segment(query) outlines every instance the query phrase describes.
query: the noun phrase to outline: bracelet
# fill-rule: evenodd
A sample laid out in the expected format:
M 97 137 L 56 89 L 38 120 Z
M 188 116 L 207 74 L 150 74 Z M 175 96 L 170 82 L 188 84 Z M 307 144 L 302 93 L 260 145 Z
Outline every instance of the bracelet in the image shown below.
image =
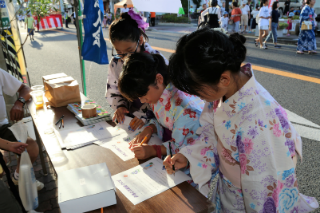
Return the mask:
M 152 131 L 151 135 L 152 133 L 153 135 L 153 128 L 151 126 L 147 126 L 146 128 L 150 128 Z
M 152 145 L 152 147 L 156 150 L 157 156 L 157 157 L 161 159 L 162 158 L 161 147 L 160 145 Z

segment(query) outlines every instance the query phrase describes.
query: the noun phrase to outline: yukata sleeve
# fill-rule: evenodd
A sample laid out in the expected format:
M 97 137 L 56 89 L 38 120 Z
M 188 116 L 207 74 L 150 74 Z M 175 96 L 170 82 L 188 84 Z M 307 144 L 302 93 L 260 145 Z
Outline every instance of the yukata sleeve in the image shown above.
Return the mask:
M 163 126 L 160 124 L 156 118 L 153 118 L 149 120 L 149 122 L 144 126 L 150 126 L 148 125 L 154 124 L 156 127 L 157 131 L 157 135 L 162 141 L 163 137 Z
M 190 167 L 190 173 L 194 182 L 199 185 L 199 191 L 205 196 L 207 196 L 210 190 L 210 184 L 213 177 L 217 174 L 219 162 L 219 158 L 217 152 L 216 146 L 217 142 L 217 139 L 214 132 L 214 125 L 208 124 L 203 127 L 201 135 L 196 139 L 194 144 L 192 145 L 181 148 L 179 153 L 183 154 L 188 160 Z
M 118 78 L 116 77 L 114 67 L 116 66 L 114 62 L 113 63 L 113 59 L 109 65 L 109 70 L 108 74 L 106 92 L 105 96 L 107 101 L 110 105 L 110 106 L 113 110 L 117 110 L 120 107 L 124 107 L 128 109 L 129 111 L 129 101 L 122 96 L 118 88 Z
M 175 154 L 179 152 L 182 147 L 189 145 L 194 144 L 198 136 L 196 134 L 197 129 L 200 127 L 199 121 L 199 117 L 200 115 L 196 113 L 196 112 L 189 108 L 182 109 L 180 106 L 174 116 L 165 118 L 167 123 L 173 123 L 172 130 L 172 139 L 162 144 L 166 147 L 167 153 L 168 156 L 170 153 L 170 148 L 172 152 L 172 154 Z M 169 142 L 171 143 L 171 147 L 169 147 Z

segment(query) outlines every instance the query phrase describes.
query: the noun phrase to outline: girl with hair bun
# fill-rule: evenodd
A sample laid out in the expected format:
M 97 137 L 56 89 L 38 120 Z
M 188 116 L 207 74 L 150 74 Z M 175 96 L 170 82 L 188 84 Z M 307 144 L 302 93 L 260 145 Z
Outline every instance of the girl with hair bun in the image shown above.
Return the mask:
M 161 56 L 157 54 L 136 53 L 129 56 L 125 61 L 122 72 L 119 79 L 119 90 L 123 96 L 130 100 L 140 99 L 142 103 L 149 103 L 156 116 L 156 118 L 150 120 L 148 124 L 152 127 L 141 133 L 130 144 L 136 158 L 141 159 L 147 159 L 151 157 L 159 157 L 166 156 L 172 153 L 178 153 L 181 148 L 190 145 L 194 143 L 197 137 L 196 132 L 200 125 L 199 118 L 205 103 L 199 98 L 185 93 L 173 86 L 167 72 L 167 65 Z M 138 144 L 149 134 L 148 141 L 152 133 L 156 133 L 165 142 L 160 146 L 155 145 L 151 146 L 146 143 L 141 146 Z M 165 128 L 171 131 L 170 138 L 165 140 L 162 136 Z M 189 168 L 186 167 L 182 170 L 189 175 Z
M 115 111 L 113 118 L 113 121 L 118 121 L 119 123 L 123 123 L 126 115 L 133 117 L 133 119 L 130 124 L 133 131 L 144 126 L 146 121 L 154 117 L 150 107 L 148 104 L 141 104 L 140 99 L 129 101 L 120 94 L 118 87 L 118 81 L 120 73 L 121 73 L 124 59 L 133 53 L 140 52 L 145 52 L 154 54 L 158 54 L 168 63 L 167 59 L 156 50 L 152 49 L 150 45 L 147 43 L 148 37 L 145 33 L 145 29 L 149 26 L 144 21 L 141 16 L 130 9 L 129 12 L 122 13 L 119 19 L 113 21 L 109 28 L 109 37 L 113 46 L 112 51 L 112 58 L 109 64 L 108 81 L 107 80 L 106 97 L 107 101 Z
M 215 212 L 257 212 L 261 213 L 292 212 L 310 212 L 319 206 L 315 198 L 305 196 L 299 193 L 296 172 L 297 155 L 302 156 L 302 140 L 288 119 L 286 111 L 279 104 L 255 78 L 251 64 L 242 65 L 246 56 L 245 37 L 235 33 L 228 37 L 220 32 L 204 29 L 184 36 L 178 41 L 175 53 L 170 57 L 169 76 L 173 84 L 180 90 L 192 95 L 198 96 L 206 101 L 205 106 L 200 118 L 200 127 L 197 132 L 202 133 L 193 145 L 184 147 L 173 157 L 167 156 L 164 163 L 168 173 L 172 173 L 172 164 L 177 169 L 190 165 L 190 172 L 194 182 L 198 185 L 200 192 L 207 196 L 216 206 Z

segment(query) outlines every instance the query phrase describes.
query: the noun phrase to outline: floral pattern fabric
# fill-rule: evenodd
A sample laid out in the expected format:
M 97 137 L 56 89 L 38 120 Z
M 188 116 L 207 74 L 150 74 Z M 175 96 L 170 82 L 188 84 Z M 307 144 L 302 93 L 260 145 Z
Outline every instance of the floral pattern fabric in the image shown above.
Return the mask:
M 172 154 L 178 153 L 180 149 L 185 146 L 194 144 L 196 137 L 197 139 L 196 130 L 200 127 L 199 120 L 202 110 L 204 106 L 204 102 L 199 98 L 185 93 L 179 90 L 171 84 L 168 84 L 160 98 L 158 102 L 154 105 L 150 104 L 151 107 L 157 119 L 150 120 L 149 125 L 153 123 L 156 127 L 158 136 L 162 139 L 163 133 L 163 127 L 168 128 L 172 133 L 172 139 L 162 144 L 167 148 L 167 153 L 169 156 L 171 148 Z M 169 142 L 171 142 L 171 146 L 169 149 Z
M 307 5 L 302 9 L 300 16 L 300 29 L 303 21 L 311 21 L 312 23 L 312 29 L 308 30 L 300 30 L 300 33 L 298 39 L 298 43 L 297 50 L 300 51 L 315 51 L 317 48 L 316 44 L 315 31 L 314 15 L 315 16 L 314 10 Z
M 201 136 L 196 140 L 195 145 L 182 148 L 180 152 L 188 158 L 190 165 L 190 171 L 194 182 L 199 184 L 199 189 L 204 195 L 208 194 L 210 187 L 210 181 L 219 171 L 219 154 L 216 149 L 218 137 L 226 151 L 235 161 L 239 162 L 241 169 L 241 193 L 236 193 L 226 189 L 217 183 L 214 201 L 217 207 L 216 212 L 257 212 L 262 213 L 281 212 L 309 212 L 319 207 L 318 203 L 315 198 L 305 196 L 299 193 L 293 158 L 297 153 L 302 158 L 302 140 L 288 119 L 286 112 L 272 96 L 256 81 L 250 64 L 246 64 L 240 70 L 251 77 L 247 83 L 236 93 L 224 102 L 219 100 L 212 103 L 206 103 L 200 119 L 201 128 L 197 131 L 202 131 Z M 228 181 L 224 177 L 220 180 Z M 227 199 L 228 195 L 234 198 Z

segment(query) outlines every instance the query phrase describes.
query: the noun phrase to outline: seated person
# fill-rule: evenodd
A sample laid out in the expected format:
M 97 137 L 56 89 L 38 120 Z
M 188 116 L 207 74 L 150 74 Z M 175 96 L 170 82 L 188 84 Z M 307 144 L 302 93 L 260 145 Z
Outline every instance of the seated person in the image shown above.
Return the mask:
M 15 95 L 18 91 L 19 95 L 19 98 L 14 104 L 10 112 L 10 119 L 13 121 L 18 121 L 23 119 L 24 113 L 24 106 L 26 101 L 30 99 L 31 95 L 30 94 L 30 88 L 22 83 L 14 77 L 7 72 L 0 68 L 0 139 L 4 140 L 8 143 L 17 142 L 17 140 L 12 132 L 8 129 L 11 125 L 9 123 L 7 116 L 6 108 L 6 104 L 4 99 L 3 94 L 4 93 L 10 96 Z M 26 143 L 28 144 L 27 150 L 29 154 L 32 164 L 36 161 L 39 152 L 39 148 L 36 142 L 32 139 L 28 138 Z M 18 160 L 17 167 L 11 180 L 17 185 L 18 185 L 19 172 L 20 158 Z M 44 184 L 37 180 L 37 189 L 40 190 L 44 187 Z
M 199 126 L 199 117 L 203 109 L 204 103 L 200 98 L 182 92 L 175 87 L 170 82 L 170 78 L 167 72 L 167 66 L 162 56 L 158 54 L 134 53 L 124 63 L 123 71 L 119 79 L 119 90 L 123 96 L 130 100 L 140 99 L 141 103 L 149 103 L 156 116 L 156 118 L 150 120 L 147 127 L 131 142 L 131 147 L 135 153 L 135 157 L 139 159 L 145 159 L 157 156 L 161 158 L 162 155 L 169 155 L 171 150 L 172 154 L 178 153 L 181 147 L 193 144 L 197 137 L 196 132 Z M 172 133 L 172 139 L 164 142 L 162 146 L 151 146 L 146 143 L 141 146 L 138 146 L 145 137 L 149 140 L 152 134 L 155 133 L 162 139 L 163 131 L 164 128 L 168 128 Z M 189 174 L 186 168 L 184 173 Z

